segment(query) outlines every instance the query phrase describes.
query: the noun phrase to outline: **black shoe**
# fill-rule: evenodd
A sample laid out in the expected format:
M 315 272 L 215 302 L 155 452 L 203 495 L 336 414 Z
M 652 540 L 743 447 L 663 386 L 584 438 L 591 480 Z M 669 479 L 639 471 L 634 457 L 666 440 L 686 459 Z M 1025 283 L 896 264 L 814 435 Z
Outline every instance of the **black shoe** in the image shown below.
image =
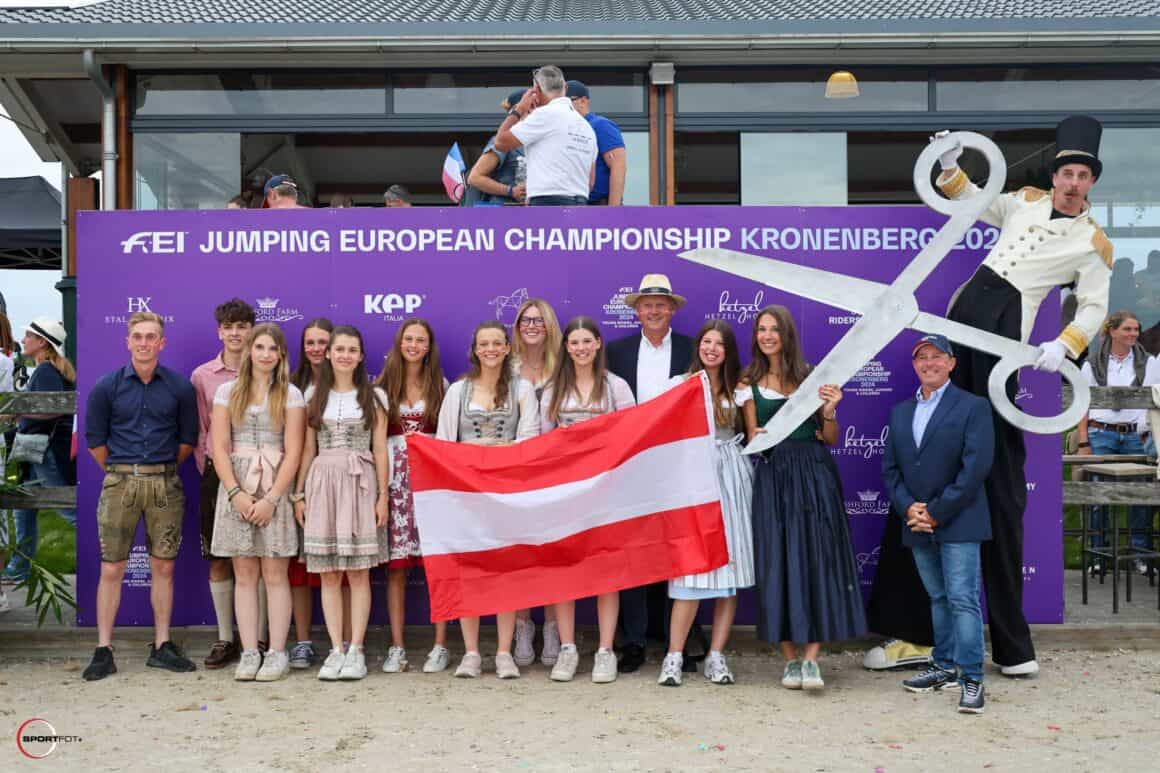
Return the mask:
M 956 672 L 952 670 L 945 670 L 931 663 L 920 675 L 904 680 L 902 684 L 907 691 L 918 693 L 924 693 L 949 689 L 957 689 L 959 685 Z
M 645 661 L 645 649 L 639 645 L 631 643 L 624 646 L 618 659 L 617 669 L 619 673 L 632 673 L 637 671 Z
M 958 706 L 959 713 L 978 714 L 984 713 L 984 688 L 982 683 L 964 677 L 962 681 L 962 694 Z
M 85 681 L 97 681 L 117 672 L 111 647 L 96 647 L 91 662 L 84 670 L 83 677 Z
M 170 641 L 166 641 L 158 647 L 150 644 L 150 653 L 146 663 L 147 666 L 164 669 L 176 672 L 191 672 L 196 670 L 195 664 L 184 656 L 178 648 Z

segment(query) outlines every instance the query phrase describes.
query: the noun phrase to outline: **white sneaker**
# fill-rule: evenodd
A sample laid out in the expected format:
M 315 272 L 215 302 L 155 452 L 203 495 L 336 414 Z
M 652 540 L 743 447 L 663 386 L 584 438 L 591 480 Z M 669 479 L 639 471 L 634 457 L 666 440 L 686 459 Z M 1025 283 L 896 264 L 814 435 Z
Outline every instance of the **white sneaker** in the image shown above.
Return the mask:
M 578 666 L 579 660 L 578 650 L 575 644 L 561 646 L 550 674 L 550 679 L 559 682 L 565 682 L 572 681 Z
M 236 666 L 234 678 L 237 681 L 253 681 L 258 673 L 262 665 L 262 656 L 258 649 L 246 649 L 242 651 L 238 665 Z
M 408 668 L 409 663 L 404 648 L 397 646 L 391 646 L 388 651 L 387 655 L 382 667 L 383 673 L 396 673 L 405 672 Z
M 448 649 L 441 645 L 435 645 L 428 654 L 422 669 L 423 673 L 435 673 L 444 671 L 449 667 L 450 661 L 450 657 Z
M 364 651 L 362 647 L 356 647 L 352 646 L 346 653 L 343 663 L 338 675 L 339 680 L 359 680 L 365 677 L 367 673 Z
M 508 653 L 497 653 L 495 657 L 496 674 L 498 679 L 516 679 L 520 677 L 520 672 L 517 664 L 512 655 Z
M 318 679 L 325 681 L 334 681 L 339 679 L 339 675 L 345 661 L 345 655 L 340 649 L 332 649 L 325 660 L 318 673 Z
M 611 683 L 617 679 L 617 657 L 611 650 L 600 648 L 596 653 L 591 678 L 593 683 Z
M 261 682 L 271 682 L 281 680 L 289 674 L 289 655 L 286 650 L 281 651 L 268 651 L 263 660 L 261 667 L 255 676 L 255 680 Z
M 456 678 L 477 678 L 481 676 L 482 672 L 482 659 L 479 653 L 473 652 L 467 652 L 463 657 L 454 674 Z
M 529 619 L 516 618 L 514 653 L 514 663 L 519 666 L 529 666 L 535 661 L 535 655 L 533 644 L 535 633 L 535 623 Z
M 1036 660 L 1032 660 L 1010 666 L 1000 666 L 1002 675 L 1010 677 L 1029 676 L 1034 676 L 1038 674 L 1039 668 Z
M 557 623 L 554 621 L 545 621 L 542 631 L 543 639 L 543 646 L 541 654 L 541 661 L 544 665 L 551 666 L 555 664 L 561 651 L 561 642 Z
M 725 658 L 723 654 L 719 652 L 710 652 L 705 660 L 704 673 L 705 677 L 715 684 L 724 685 L 729 685 L 734 684 L 734 677 L 728 666 Z
M 660 675 L 658 679 L 658 684 L 664 686 L 680 686 L 682 682 L 683 656 L 682 652 L 672 652 L 666 654 L 663 660 Z

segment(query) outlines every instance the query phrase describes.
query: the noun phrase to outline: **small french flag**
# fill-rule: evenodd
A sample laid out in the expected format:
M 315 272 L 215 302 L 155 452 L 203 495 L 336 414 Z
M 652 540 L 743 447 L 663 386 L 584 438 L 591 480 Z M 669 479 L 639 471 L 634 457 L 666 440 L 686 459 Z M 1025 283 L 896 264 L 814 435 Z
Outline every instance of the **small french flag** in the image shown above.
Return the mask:
M 445 190 L 449 198 L 458 204 L 464 194 L 466 166 L 456 141 L 450 149 L 444 160 L 442 172 L 442 179 Z

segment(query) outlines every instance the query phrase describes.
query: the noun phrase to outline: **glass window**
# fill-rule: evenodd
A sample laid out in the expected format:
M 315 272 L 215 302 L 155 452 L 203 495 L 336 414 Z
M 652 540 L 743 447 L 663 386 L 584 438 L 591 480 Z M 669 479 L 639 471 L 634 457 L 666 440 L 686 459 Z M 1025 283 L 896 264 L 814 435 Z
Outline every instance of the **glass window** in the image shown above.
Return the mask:
M 531 84 L 531 69 L 506 72 L 485 71 L 396 73 L 393 77 L 393 109 L 396 114 L 435 114 L 456 113 L 469 114 L 500 113 L 500 103 L 515 89 Z M 645 112 L 645 82 L 643 72 L 607 72 L 575 70 L 565 70 L 565 78 L 583 81 L 591 90 L 592 109 L 601 114 L 640 113 Z
M 136 115 L 219 115 L 356 114 L 384 114 L 386 107 L 386 77 L 384 73 L 344 72 L 340 73 L 283 71 L 269 73 L 227 70 L 211 74 L 138 74 L 136 81 Z
M 1061 68 L 976 68 L 936 71 L 936 101 L 938 111 L 1040 110 L 1069 112 L 1103 110 L 1160 110 L 1160 66 L 1132 66 L 1128 67 Z
M 135 193 L 136 208 L 143 210 L 224 209 L 228 200 L 240 192 L 241 162 L 241 136 L 233 133 L 198 133 L 178 134 L 138 133 L 134 135 Z
M 628 206 L 646 206 L 650 204 L 650 151 L 649 136 L 647 132 L 623 132 L 627 162 L 627 169 L 623 205 Z
M 845 206 L 847 202 L 847 158 L 845 133 L 742 133 L 740 138 L 741 204 L 746 205 Z
M 859 96 L 845 99 L 830 99 L 825 96 L 827 80 L 834 69 L 678 71 L 676 108 L 679 113 L 774 113 L 924 111 L 928 109 L 928 77 L 925 70 L 851 70 L 858 82 Z
M 677 205 L 692 204 L 740 204 L 740 145 L 738 132 L 675 132 L 675 197 Z

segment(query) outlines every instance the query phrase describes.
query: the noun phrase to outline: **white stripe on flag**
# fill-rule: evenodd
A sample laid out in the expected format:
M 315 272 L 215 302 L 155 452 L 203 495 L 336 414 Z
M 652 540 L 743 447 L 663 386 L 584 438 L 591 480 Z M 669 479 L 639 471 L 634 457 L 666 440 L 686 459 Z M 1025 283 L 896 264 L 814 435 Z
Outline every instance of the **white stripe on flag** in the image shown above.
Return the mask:
M 586 479 L 527 492 L 508 494 L 477 493 L 436 490 L 414 492 L 415 512 L 424 555 L 473 552 L 524 544 L 547 544 L 589 529 L 642 516 L 720 500 L 719 485 L 715 471 L 714 440 L 707 436 L 682 440 L 645 450 L 616 468 Z

